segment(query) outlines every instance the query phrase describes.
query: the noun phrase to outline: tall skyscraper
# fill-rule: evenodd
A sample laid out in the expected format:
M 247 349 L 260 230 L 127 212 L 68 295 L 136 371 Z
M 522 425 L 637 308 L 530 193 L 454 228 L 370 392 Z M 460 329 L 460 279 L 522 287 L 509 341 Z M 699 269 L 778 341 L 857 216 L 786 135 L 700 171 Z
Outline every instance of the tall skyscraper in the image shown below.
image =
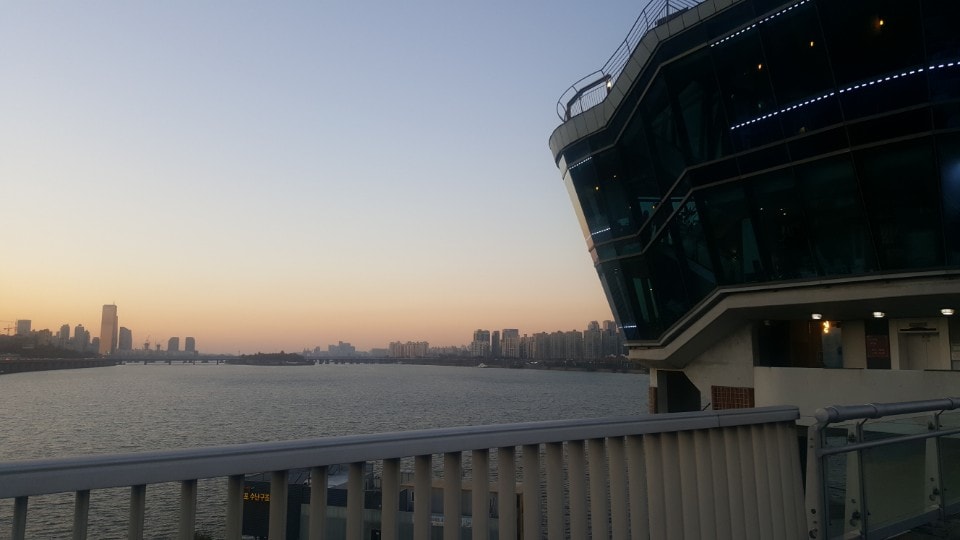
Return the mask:
M 169 352 L 179 352 L 179 337 L 172 337 L 168 339 L 167 350 Z
M 502 356 L 500 337 L 500 331 L 496 330 L 491 333 L 491 357 L 498 358 Z
M 90 333 L 86 330 L 82 324 L 78 324 L 74 330 L 74 344 L 76 349 L 82 352 L 87 350 L 90 345 Z
M 16 321 L 16 336 L 28 336 L 31 331 L 31 320 L 25 320 L 21 319 Z
M 518 329 L 504 329 L 502 333 L 501 352 L 502 357 L 507 358 L 520 358 L 520 338 Z
M 129 351 L 133 349 L 133 344 L 132 331 L 125 327 L 120 327 L 119 329 L 118 350 Z
M 195 337 L 185 337 L 184 351 L 190 353 L 196 353 Z
M 70 338 L 70 329 L 69 324 L 63 324 L 57 336 L 60 347 L 64 347 L 68 345 Z
M 477 329 L 473 335 L 473 340 L 471 343 L 471 355 L 475 357 L 489 357 L 491 352 L 490 330 Z
M 116 350 L 118 341 L 118 322 L 117 307 L 114 303 L 109 305 L 104 305 L 102 311 L 102 315 L 100 337 L 98 350 L 100 354 L 111 354 Z

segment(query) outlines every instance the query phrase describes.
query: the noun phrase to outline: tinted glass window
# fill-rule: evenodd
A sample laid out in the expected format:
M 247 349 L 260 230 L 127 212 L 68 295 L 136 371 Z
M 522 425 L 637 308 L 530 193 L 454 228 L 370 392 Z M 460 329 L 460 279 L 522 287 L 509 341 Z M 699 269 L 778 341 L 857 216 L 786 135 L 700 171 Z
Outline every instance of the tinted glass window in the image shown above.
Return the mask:
M 798 166 L 795 170 L 795 176 L 806 219 L 806 229 L 810 237 L 815 260 L 821 272 L 827 275 L 856 274 L 876 270 L 876 259 L 869 237 L 861 205 L 861 198 L 854 175 L 854 169 L 849 156 L 841 156 Z
M 874 78 L 885 73 L 919 66 L 924 62 L 922 34 L 919 4 L 917 0 L 850 0 L 836 1 L 831 0 L 817 2 L 827 47 L 830 51 L 834 73 L 839 86 Z
M 942 198 L 943 222 L 947 254 L 946 259 L 948 264 L 953 265 L 960 264 L 960 135 L 956 134 L 938 137 L 938 147 Z
M 881 269 L 925 268 L 942 265 L 942 238 L 938 206 L 939 192 L 931 139 L 922 139 L 860 151 L 855 155 L 864 197 L 878 254 Z
M 664 74 L 674 102 L 674 108 L 680 112 L 680 127 L 683 133 L 691 163 L 697 163 L 717 159 L 729 151 L 728 125 L 721 104 L 720 97 L 709 49 L 702 49 L 697 52 L 676 61 L 665 68 Z
M 732 284 L 762 280 L 762 266 L 745 192 L 741 184 L 732 183 L 706 189 L 696 193 L 697 204 L 706 232 L 714 250 L 717 279 L 722 284 Z
M 776 280 L 814 277 L 818 274 L 812 253 L 802 205 L 797 194 L 792 169 L 785 169 L 754 177 L 750 183 L 757 209 L 758 221 L 758 234 L 763 250 L 767 255 L 770 278 Z

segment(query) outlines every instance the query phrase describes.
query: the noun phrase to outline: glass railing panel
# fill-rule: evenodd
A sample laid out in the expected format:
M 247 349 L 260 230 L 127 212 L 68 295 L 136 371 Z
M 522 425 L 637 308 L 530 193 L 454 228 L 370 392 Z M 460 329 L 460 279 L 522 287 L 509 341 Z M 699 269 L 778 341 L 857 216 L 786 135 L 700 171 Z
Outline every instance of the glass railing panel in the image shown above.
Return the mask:
M 941 470 L 943 501 L 944 506 L 949 510 L 955 506 L 954 510 L 960 510 L 960 435 L 952 435 L 939 438 L 939 447 Z
M 853 489 L 848 497 L 847 471 L 849 466 L 855 463 L 855 456 L 848 459 L 853 453 L 843 453 L 825 457 L 823 465 L 825 469 L 825 499 L 827 515 L 827 538 L 842 538 L 845 531 L 849 528 L 848 524 L 852 518 L 851 506 L 858 496 Z
M 933 418 L 929 413 L 924 415 L 908 417 L 895 417 L 885 418 L 881 420 L 871 420 L 864 424 L 863 429 L 863 441 L 867 442 L 880 440 L 897 438 L 903 436 L 921 434 L 927 433 L 933 430 Z
M 928 479 L 929 473 L 927 465 L 927 440 L 910 440 L 862 450 L 863 484 L 869 530 L 873 531 L 910 520 L 926 513 L 931 502 L 930 498 L 932 485 Z

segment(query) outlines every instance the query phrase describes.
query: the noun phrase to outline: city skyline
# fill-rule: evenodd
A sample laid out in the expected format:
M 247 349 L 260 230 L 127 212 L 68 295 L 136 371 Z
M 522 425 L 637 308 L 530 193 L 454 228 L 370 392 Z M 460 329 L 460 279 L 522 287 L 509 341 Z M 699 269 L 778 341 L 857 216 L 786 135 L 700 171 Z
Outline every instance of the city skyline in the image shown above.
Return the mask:
M 156 346 L 158 351 L 169 352 L 180 352 L 180 338 L 184 339 L 183 352 L 198 352 L 195 337 L 182 335 L 137 337 L 132 329 L 125 326 L 119 326 L 118 306 L 114 304 L 102 305 L 101 318 L 101 325 L 97 330 L 98 335 L 94 341 L 98 346 L 93 350 L 101 354 L 110 354 L 104 348 L 109 348 L 113 352 L 120 351 L 141 350 L 146 346 L 144 340 L 150 341 L 150 351 Z M 532 335 L 544 333 L 588 331 L 600 324 L 597 320 L 592 320 L 577 326 L 546 328 L 538 328 L 531 330 L 490 326 L 501 330 L 492 330 L 475 329 L 463 337 L 460 342 L 438 343 L 427 338 L 393 337 L 382 343 L 365 344 L 357 347 L 350 341 L 334 337 L 330 339 L 330 343 L 321 347 L 335 347 L 339 344 L 353 347 L 360 351 L 368 351 L 389 348 L 394 342 L 428 342 L 431 348 L 458 348 L 471 349 L 478 340 L 478 332 L 485 332 L 488 343 L 487 353 L 494 352 L 499 354 L 497 345 L 490 346 L 492 337 L 495 344 L 502 330 L 505 336 L 510 335 L 515 340 Z M 47 332 L 64 347 L 69 340 L 74 346 L 70 332 L 71 324 L 75 324 L 76 331 L 86 332 L 87 344 L 90 339 L 90 331 L 85 329 L 83 323 L 64 323 L 59 325 L 35 325 L 32 319 L 17 319 L 18 323 L 26 323 L 24 332 L 14 334 L 27 336 L 41 332 Z M 228 347 L 222 350 L 204 349 L 202 354 L 221 354 L 263 352 L 286 350 L 290 351 L 318 349 L 322 346 L 315 343 L 313 346 L 305 344 L 274 349 L 242 350 Z M 603 319 L 602 324 L 605 331 L 618 331 L 614 321 Z M 115 336 L 112 348 L 109 343 L 104 344 L 104 336 Z M 111 329 L 105 322 L 114 325 Z M 508 356 L 514 355 L 508 351 Z
M 35 327 L 57 328 L 66 321 L 81 321 L 97 335 L 100 305 L 114 302 L 121 307 L 122 324 L 140 336 L 165 339 L 189 329 L 207 351 L 297 350 L 325 335 L 371 348 L 399 336 L 455 345 L 472 329 L 504 323 L 523 328 L 569 328 L 611 316 L 567 192 L 551 161 L 546 137 L 559 123 L 554 104 L 569 84 L 597 68 L 619 45 L 638 13 L 635 4 L 618 0 L 593 17 L 574 2 L 454 5 L 426 2 L 364 5 L 293 2 L 278 5 L 173 2 L 136 5 L 111 0 L 91 5 L 52 3 L 11 5 L 0 22 L 0 49 L 7 83 L 0 90 L 4 155 L 0 165 L 0 209 L 9 227 L 0 273 L 0 318 L 32 318 Z M 571 41 L 555 31 L 575 17 L 596 39 Z

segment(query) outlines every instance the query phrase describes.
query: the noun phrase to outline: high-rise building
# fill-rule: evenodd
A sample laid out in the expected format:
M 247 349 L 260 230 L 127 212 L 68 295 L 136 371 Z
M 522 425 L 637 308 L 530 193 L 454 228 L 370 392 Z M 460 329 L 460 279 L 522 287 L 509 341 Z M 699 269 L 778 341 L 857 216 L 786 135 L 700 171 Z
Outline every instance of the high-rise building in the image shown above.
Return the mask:
M 503 329 L 502 336 L 501 355 L 505 358 L 520 358 L 520 337 L 518 329 Z
M 470 346 L 471 356 L 478 357 L 490 357 L 491 351 L 490 330 L 474 330 L 473 339 Z
M 118 335 L 119 328 L 118 323 L 117 307 L 115 304 L 103 305 L 100 333 L 99 348 L 99 354 L 111 354 L 117 349 Z
M 69 324 L 63 324 L 60 329 L 57 335 L 58 342 L 60 347 L 64 347 L 68 345 L 70 340 L 70 329 Z
M 179 337 L 172 337 L 168 339 L 167 348 L 167 352 L 179 352 L 180 346 L 179 341 Z
M 500 332 L 496 330 L 491 332 L 491 357 L 498 358 L 502 357 L 501 341 L 500 336 Z
M 82 324 L 78 324 L 74 330 L 74 346 L 76 350 L 83 352 L 90 348 L 90 332 L 86 330 Z
M 658 412 L 785 404 L 797 405 L 804 416 L 833 403 L 905 401 L 955 394 L 960 375 L 960 326 L 954 314 L 960 305 L 960 163 L 960 1 L 933 0 L 706 0 L 674 12 L 650 16 L 595 78 L 574 85 L 558 105 L 562 123 L 550 136 L 550 147 L 565 182 L 606 295 L 629 348 L 629 357 L 651 368 L 650 404 Z
M 603 357 L 603 338 L 598 321 L 591 321 L 588 325 L 587 329 L 583 332 L 583 336 L 584 358 L 588 360 L 596 360 Z
M 29 336 L 31 331 L 31 327 L 32 321 L 30 320 L 21 319 L 16 321 L 15 325 L 16 327 L 16 336 Z
M 184 351 L 190 353 L 196 353 L 196 346 L 194 337 L 185 337 Z
M 125 327 L 119 327 L 118 350 L 127 351 L 131 351 L 133 348 L 133 342 L 132 331 Z

